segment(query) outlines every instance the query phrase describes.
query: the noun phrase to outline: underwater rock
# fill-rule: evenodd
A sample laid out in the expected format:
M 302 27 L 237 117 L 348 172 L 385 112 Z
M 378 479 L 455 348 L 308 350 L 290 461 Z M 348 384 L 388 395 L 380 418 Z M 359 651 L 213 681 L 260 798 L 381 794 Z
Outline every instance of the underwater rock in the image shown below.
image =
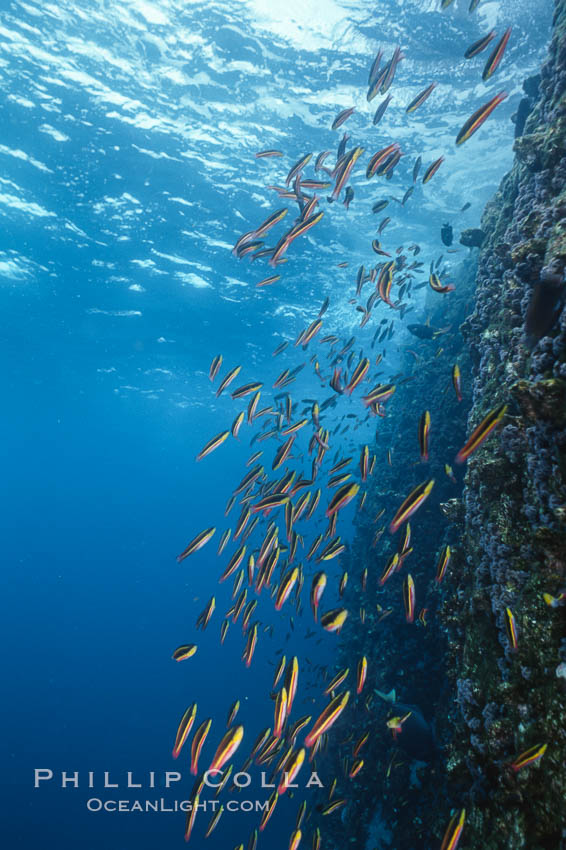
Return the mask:
M 566 427 L 566 382 L 553 378 L 536 382 L 531 382 L 524 380 L 518 382 L 510 387 L 510 392 L 518 402 L 525 417 L 531 421 L 544 420 L 551 422 L 557 427 Z
M 478 228 L 469 228 L 461 231 L 459 242 L 466 247 L 481 247 L 487 234 L 482 230 Z
M 535 287 L 532 294 L 526 316 L 525 325 L 525 331 L 528 343 L 531 348 L 543 337 L 547 335 L 552 329 L 562 311 L 565 292 L 565 287 L 562 285 L 558 286 L 541 281 Z
M 511 118 L 515 125 L 515 139 L 521 136 L 523 132 L 527 118 L 532 108 L 532 101 L 527 97 L 523 97 L 520 102 L 516 113 Z
M 540 82 L 541 78 L 540 74 L 536 74 L 526 79 L 523 83 L 523 90 L 526 96 L 521 99 L 517 111 L 513 116 L 511 120 L 515 123 L 515 138 L 522 136 L 528 118 L 532 111 L 539 93 Z
M 521 242 L 513 247 L 511 251 L 511 257 L 513 264 L 517 264 L 524 262 L 531 265 L 539 258 L 543 258 L 546 248 L 546 240 L 533 238 Z M 530 266 L 526 275 L 530 277 Z M 522 269 L 521 274 L 524 278 L 524 272 Z
M 542 167 L 541 162 L 541 151 L 544 141 L 546 135 L 542 132 L 535 134 L 526 134 L 516 138 L 513 148 L 517 158 L 520 162 L 532 170 L 538 170 Z
M 538 97 L 540 88 L 541 76 L 540 74 L 535 74 L 523 80 L 523 90 L 529 98 L 534 99 Z
M 552 43 L 539 79 L 525 80 L 524 90 L 531 103 L 522 104 L 516 119 L 515 162 L 482 216 L 475 307 L 459 328 L 468 345 L 473 368 L 473 405 L 469 421 L 478 423 L 497 403 L 509 404 L 504 427 L 468 461 L 463 498 L 464 527 L 459 541 L 457 595 L 438 610 L 451 647 L 448 671 L 452 684 L 450 703 L 458 703 L 460 716 L 440 710 L 439 722 L 456 728 L 448 744 L 447 781 L 466 787 L 470 808 L 475 801 L 473 830 L 465 839 L 472 850 L 517 850 L 565 846 L 561 828 L 566 819 L 566 777 L 561 767 L 566 759 L 564 676 L 563 623 L 542 601 L 544 593 L 553 594 L 565 583 L 566 565 L 566 310 L 562 310 L 566 285 L 566 1 L 557 0 Z M 548 741 L 554 756 L 544 764 L 544 776 L 522 771 L 516 776 L 503 768 L 510 758 L 535 741 Z M 518 629 L 517 646 L 511 647 L 506 622 L 507 608 L 512 612 Z M 443 499 L 442 512 L 459 512 Z
M 565 153 L 564 142 L 564 128 L 552 126 L 547 129 L 542 129 L 537 132 L 523 135 L 515 139 L 513 149 L 519 162 L 532 172 L 539 172 L 556 166 Z
M 448 518 L 452 522 L 457 522 L 462 520 L 463 518 L 464 507 L 461 499 L 453 498 L 440 504 L 440 509 L 443 515 Z

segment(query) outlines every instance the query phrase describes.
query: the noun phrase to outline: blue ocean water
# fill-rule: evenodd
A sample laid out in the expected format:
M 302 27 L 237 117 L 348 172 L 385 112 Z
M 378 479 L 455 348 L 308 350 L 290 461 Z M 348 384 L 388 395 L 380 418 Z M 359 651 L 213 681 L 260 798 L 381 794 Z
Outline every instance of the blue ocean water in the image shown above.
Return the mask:
M 314 628 L 308 600 L 312 563 L 303 590 L 303 615 L 290 623 L 293 602 L 278 615 L 265 591 L 254 616 L 262 625 L 250 670 L 240 660 L 244 643 L 240 623 L 231 626 L 221 648 L 218 629 L 231 600 L 232 578 L 220 586 L 217 579 L 235 545 L 216 557 L 220 533 L 235 522 L 239 506 L 226 518 L 223 511 L 253 452 L 261 449 L 269 477 L 276 441 L 249 443 L 266 417 L 196 464 L 195 457 L 209 439 L 227 428 L 249 400 L 233 401 L 228 390 L 217 399 L 207 373 L 213 356 L 223 354 L 220 377 L 237 364 L 243 366 L 231 389 L 249 381 L 263 382 L 261 406 L 275 404 L 272 384 L 282 370 L 307 365 L 289 388 L 298 420 L 304 408 L 333 394 L 316 376 L 310 358 L 315 353 L 327 380 L 331 373 L 320 336 L 356 337 L 354 366 L 376 332 L 375 320 L 362 329 L 352 301 L 358 265 L 377 262 L 370 246 L 382 217 L 392 217 L 380 238 L 387 250 L 417 242 L 425 268 L 443 252 L 439 227 L 452 221 L 460 254 L 444 260 L 452 268 L 469 253 L 457 241 L 461 228 L 479 226 L 480 213 L 512 161 L 513 115 L 522 97 L 522 80 L 538 70 L 549 40 L 551 9 L 549 1 L 481 2 L 472 15 L 460 0 L 442 12 L 435 3 L 304 0 L 300 2 L 66 2 L 4 2 L 0 15 L 3 132 L 0 141 L 0 286 L 5 405 L 2 419 L 4 562 L 5 726 L 9 731 L 2 775 L 6 846 L 122 849 L 182 846 L 184 814 L 90 812 L 88 799 L 187 799 L 193 786 L 186 747 L 177 763 L 170 758 L 177 725 L 188 704 L 198 702 L 197 722 L 214 720 L 202 757 L 208 765 L 223 732 L 229 707 L 238 698 L 245 738 L 235 766 L 242 764 L 261 729 L 273 724 L 272 680 L 279 649 L 301 662 L 295 719 L 324 707 L 319 665 L 333 666 L 337 636 Z M 239 236 L 285 205 L 290 227 L 299 209 L 272 191 L 302 154 L 330 149 L 331 164 L 344 129 L 366 151 L 350 180 L 356 196 L 348 209 L 321 196 L 322 221 L 290 247 L 278 282 L 263 289 L 254 285 L 271 272 L 265 261 L 237 260 L 230 251 Z M 358 458 L 363 444 L 373 445 L 377 419 L 367 419 L 359 388 L 326 411 L 321 424 L 332 433 L 330 456 Z M 374 128 L 371 117 L 382 97 L 366 103 L 368 68 L 380 47 L 387 62 L 398 43 L 403 51 L 385 118 Z M 198 818 L 194 842 L 213 849 L 246 843 L 260 816 L 257 812 L 224 814 L 214 834 L 202 843 L 211 810 Z M 500 36 L 508 25 L 514 29 L 501 66 L 485 85 L 480 78 L 487 53 L 465 63 L 464 49 L 493 27 Z M 287 848 L 300 800 L 312 797 L 302 789 L 279 803 L 260 843 Z M 396 328 L 386 347 L 379 380 L 384 383 L 399 370 L 401 352 L 414 342 L 400 317 L 381 312 Z M 425 167 L 442 155 L 446 160 L 429 184 L 418 183 L 405 206 L 394 201 L 377 217 L 369 211 L 378 198 L 403 198 L 417 155 Z M 364 178 L 368 155 L 396 140 L 404 154 L 390 181 Z M 454 147 L 455 135 L 471 113 L 503 89 L 510 95 L 466 145 Z M 309 478 L 311 424 L 298 434 L 291 468 Z M 326 296 L 331 299 L 322 330 L 305 351 L 293 341 L 316 317 Z M 300 529 L 306 547 L 327 528 L 325 488 L 317 514 Z M 216 526 L 213 541 L 179 565 L 175 559 L 196 533 Z M 338 606 L 339 560 L 329 561 L 324 610 Z M 438 84 L 427 102 L 410 117 L 404 108 L 430 81 Z M 347 542 L 353 538 L 354 503 L 340 513 L 338 533 Z M 217 608 L 205 632 L 196 632 L 195 620 L 213 594 Z M 200 647 L 193 658 L 175 665 L 170 656 L 177 645 L 195 642 Z M 422 289 L 413 293 L 411 321 L 426 321 L 425 296 Z M 236 800 L 266 798 L 254 767 L 252 788 L 232 795 Z M 338 131 L 329 130 L 337 113 L 353 105 L 357 110 Z M 79 788 L 61 788 L 61 772 L 79 772 Z M 181 770 L 184 778 L 170 790 L 163 786 L 165 771 Z M 34 788 L 34 769 L 52 770 L 54 778 Z M 280 148 L 283 158 L 255 159 L 257 150 Z M 258 549 L 266 526 L 263 519 L 248 546 Z M 265 240 L 271 246 L 285 231 L 286 220 Z M 279 358 L 271 353 L 284 340 L 291 344 Z M 104 770 L 119 789 L 102 788 Z M 142 790 L 126 788 L 128 770 Z

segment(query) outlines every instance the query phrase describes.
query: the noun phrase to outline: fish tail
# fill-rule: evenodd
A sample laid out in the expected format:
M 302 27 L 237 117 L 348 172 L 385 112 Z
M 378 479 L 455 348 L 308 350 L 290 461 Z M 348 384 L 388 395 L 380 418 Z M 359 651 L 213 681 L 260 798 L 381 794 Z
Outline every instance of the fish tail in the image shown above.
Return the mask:
M 383 700 L 388 703 L 392 703 L 392 704 L 396 702 L 396 693 L 395 689 L 391 689 L 388 693 L 384 693 L 376 689 L 375 690 L 375 694 Z
M 437 337 L 447 333 L 451 330 L 452 326 L 452 325 L 447 326 L 447 327 L 439 329 L 433 333 L 433 339 L 436 339 Z

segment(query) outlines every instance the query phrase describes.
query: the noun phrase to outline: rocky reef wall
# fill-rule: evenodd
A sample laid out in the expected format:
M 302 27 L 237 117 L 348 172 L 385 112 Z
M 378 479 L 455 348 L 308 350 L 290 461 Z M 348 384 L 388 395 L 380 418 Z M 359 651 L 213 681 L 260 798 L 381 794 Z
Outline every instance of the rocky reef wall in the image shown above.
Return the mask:
M 474 309 L 461 328 L 472 361 L 473 401 L 469 419 L 469 431 L 500 403 L 508 406 L 498 437 L 489 439 L 468 461 L 463 498 L 464 528 L 456 592 L 447 599 L 441 612 L 451 646 L 447 673 L 453 682 L 460 712 L 448 750 L 446 786 L 462 789 L 460 802 L 467 807 L 466 848 L 539 850 L 566 847 L 566 750 L 565 609 L 556 597 L 566 586 L 566 312 L 562 309 L 566 287 L 566 2 L 556 2 L 552 43 L 541 71 L 539 99 L 526 120 L 523 135 L 515 140 L 515 163 L 483 215 L 481 227 L 486 236 L 480 252 Z M 509 766 L 516 756 L 534 745 L 549 745 L 540 763 L 516 772 Z M 507 608 L 512 612 L 518 628 L 517 648 L 509 641 Z M 555 597 L 556 608 L 545 602 L 544 593 Z

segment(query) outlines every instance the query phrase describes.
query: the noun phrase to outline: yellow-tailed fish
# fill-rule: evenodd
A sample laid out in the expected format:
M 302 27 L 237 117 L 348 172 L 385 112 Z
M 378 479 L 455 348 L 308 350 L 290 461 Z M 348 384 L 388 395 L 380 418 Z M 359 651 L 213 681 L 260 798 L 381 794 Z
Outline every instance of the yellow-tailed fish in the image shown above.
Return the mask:
M 364 763 L 364 759 L 356 759 L 350 769 L 348 775 L 349 778 L 353 778 L 360 772 L 363 767 Z
M 244 660 L 246 667 L 250 667 L 257 642 L 258 628 L 258 624 L 254 623 L 249 632 L 245 649 L 242 658 Z
M 185 842 L 189 842 L 194 825 L 194 823 L 199 804 L 199 794 L 197 793 L 190 799 L 190 807 L 187 813 L 184 837 Z
M 191 657 L 196 653 L 197 649 L 197 645 L 193 644 L 179 646 L 175 651 L 172 656 L 173 660 L 178 662 L 187 659 Z
M 461 145 L 471 137 L 492 113 L 496 107 L 504 101 L 508 97 L 507 92 L 503 91 L 494 97 L 487 103 L 474 112 L 470 118 L 463 125 L 456 138 L 456 145 Z
M 237 376 L 241 370 L 241 366 L 237 366 L 228 372 L 221 382 L 216 392 L 216 397 L 219 397 L 223 391 Z
M 314 746 L 321 736 L 328 731 L 342 713 L 346 706 L 350 696 L 350 691 L 346 692 L 334 698 L 316 720 L 310 732 L 305 739 L 305 745 L 310 748 Z
M 341 808 L 348 802 L 344 799 L 340 799 L 332 802 L 326 805 L 321 811 L 321 816 L 326 816 L 331 814 Z
M 441 850 L 455 850 L 458 844 L 463 831 L 466 814 L 466 810 L 462 809 L 461 811 L 453 816 L 450 821 L 444 836 L 441 847 Z
M 455 459 L 456 463 L 460 464 L 464 463 L 471 454 L 479 447 L 498 425 L 505 415 L 507 408 L 507 404 L 502 404 L 490 411 L 480 424 L 474 430 L 466 443 L 458 453 Z
M 505 32 L 500 40 L 494 48 L 487 61 L 482 73 L 482 78 L 484 82 L 488 80 L 498 67 L 501 61 L 512 31 L 510 26 Z
M 342 628 L 348 615 L 348 611 L 343 608 L 336 608 L 327 612 L 321 616 L 321 626 L 326 630 L 330 632 L 334 632 L 338 634 Z
M 523 752 L 518 756 L 515 759 L 510 765 L 514 772 L 516 772 L 540 760 L 545 753 L 548 745 L 546 743 L 542 745 L 536 745 Z
M 297 753 L 293 755 L 289 762 L 285 765 L 283 775 L 281 779 L 277 790 L 279 795 L 284 794 L 292 784 L 303 764 L 305 757 L 305 749 L 301 748 Z
M 223 813 L 225 805 L 221 804 L 217 811 L 213 815 L 210 821 L 204 837 L 208 838 L 213 831 L 217 825 Z
M 421 460 L 428 461 L 429 457 L 429 444 L 430 424 L 431 420 L 429 411 L 427 409 L 421 416 L 419 423 L 418 434 Z
M 452 370 L 452 381 L 457 398 L 458 402 L 462 402 L 461 385 L 461 377 L 459 365 L 455 364 Z
M 518 643 L 517 626 L 514 614 L 510 608 L 506 606 L 505 613 L 505 621 L 506 629 L 511 651 L 515 653 L 518 649 Z
M 177 561 L 180 562 L 190 555 L 197 551 L 201 548 L 209 541 L 216 531 L 216 527 L 211 527 L 198 534 L 187 546 L 180 555 L 177 556 Z
M 291 712 L 292 707 L 296 694 L 298 681 L 299 665 L 297 656 L 293 656 L 288 665 L 285 674 L 284 681 L 284 685 L 287 695 L 287 705 L 286 710 L 288 716 Z
M 211 439 L 196 456 L 196 460 L 199 461 L 201 460 L 221 445 L 227 438 L 230 434 L 230 430 L 228 430 L 220 433 Z
M 403 582 L 403 596 L 406 618 L 406 623 L 414 623 L 415 607 L 415 589 L 414 582 L 411 575 L 409 573 Z
M 407 521 L 422 505 L 426 500 L 430 494 L 435 482 L 433 478 L 417 486 L 404 501 L 398 510 L 390 524 L 389 529 L 390 533 L 395 533 L 403 523 Z
M 338 490 L 329 504 L 325 516 L 330 517 L 335 513 L 344 507 L 355 498 L 360 488 L 358 484 L 354 483 L 350 483 L 345 485 Z
M 229 710 L 227 718 L 226 727 L 229 728 L 232 724 L 239 710 L 240 706 L 240 701 L 236 700 L 231 706 Z
M 212 724 L 212 719 L 208 718 L 207 720 L 203 721 L 195 732 L 191 746 L 191 766 L 190 771 L 192 775 L 197 775 L 198 769 L 198 762 L 203 746 Z
M 287 689 L 283 686 L 277 695 L 275 703 L 274 714 L 274 730 L 273 734 L 275 738 L 280 738 L 287 718 Z
M 356 693 L 359 695 L 363 689 L 366 680 L 367 672 L 367 659 L 364 655 L 358 663 L 357 670 L 357 684 Z
M 223 737 L 215 753 L 209 769 L 209 773 L 218 772 L 223 766 L 234 754 L 240 745 L 244 734 L 244 727 L 241 725 L 227 731 Z
M 268 801 L 267 806 L 263 811 L 259 826 L 259 832 L 263 831 L 267 823 L 272 815 L 279 797 L 277 790 L 275 790 L 270 796 Z
M 423 176 L 422 183 L 425 184 L 431 180 L 438 170 L 444 161 L 445 157 L 441 155 L 441 157 L 434 161 L 425 171 Z
M 341 671 L 333 678 L 324 691 L 324 695 L 329 695 L 335 690 L 344 682 L 347 677 L 349 673 L 349 668 L 345 668 L 345 669 Z
M 193 702 L 187 709 L 183 715 L 179 724 L 172 753 L 174 759 L 178 758 L 181 750 L 191 730 L 196 714 L 197 704 Z
M 211 363 L 209 371 L 209 377 L 210 381 L 214 381 L 217 374 L 222 363 L 222 356 L 221 354 L 214 357 Z
M 437 563 L 436 574 L 435 579 L 436 583 L 440 583 L 444 576 L 449 562 L 451 557 L 451 549 L 449 545 L 443 547 L 441 552 Z

